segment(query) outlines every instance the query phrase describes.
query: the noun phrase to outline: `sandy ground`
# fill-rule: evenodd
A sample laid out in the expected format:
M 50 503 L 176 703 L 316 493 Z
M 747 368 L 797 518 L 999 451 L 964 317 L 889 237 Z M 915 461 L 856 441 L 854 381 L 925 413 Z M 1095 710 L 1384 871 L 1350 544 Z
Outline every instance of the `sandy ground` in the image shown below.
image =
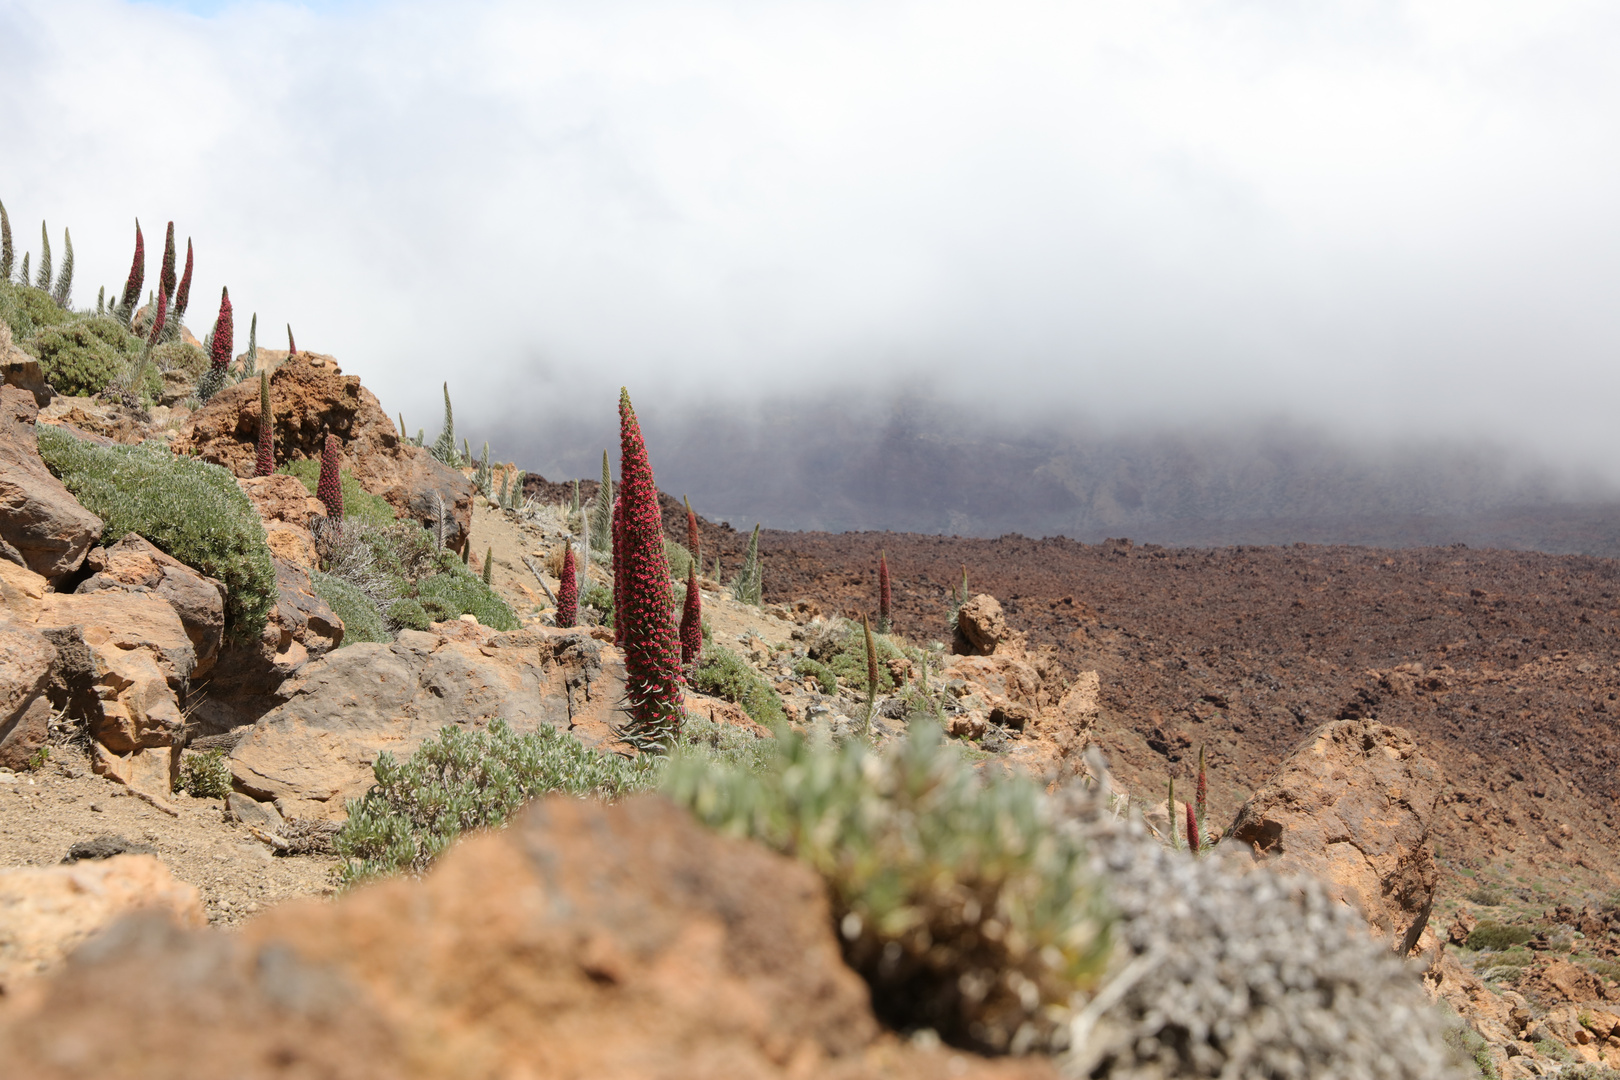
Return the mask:
M 210 923 L 232 925 L 263 907 L 294 896 L 334 893 L 336 860 L 326 856 L 273 857 L 268 847 L 226 817 L 222 800 L 196 799 L 180 792 L 171 797 L 179 817 L 170 817 L 115 782 L 93 775 L 84 756 L 69 747 L 53 747 L 52 761 L 37 772 L 14 773 L 0 769 L 0 867 L 59 864 L 74 843 L 111 835 L 152 850 L 178 878 L 199 888 Z

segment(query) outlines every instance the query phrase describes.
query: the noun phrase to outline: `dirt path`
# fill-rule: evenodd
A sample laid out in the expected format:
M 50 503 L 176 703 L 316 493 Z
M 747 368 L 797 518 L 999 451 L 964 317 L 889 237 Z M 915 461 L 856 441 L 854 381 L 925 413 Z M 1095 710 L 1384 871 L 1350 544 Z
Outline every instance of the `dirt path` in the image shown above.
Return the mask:
M 111 835 L 155 853 L 177 877 L 199 888 L 210 923 L 231 925 L 267 906 L 295 896 L 329 894 L 335 891 L 336 859 L 315 856 L 275 857 L 242 826 L 226 819 L 223 802 L 175 793 L 172 802 L 179 815 L 172 818 L 121 785 L 93 774 L 85 757 L 71 748 L 53 747 L 52 761 L 37 772 L 14 773 L 0 769 L 0 867 L 59 864 L 74 843 Z

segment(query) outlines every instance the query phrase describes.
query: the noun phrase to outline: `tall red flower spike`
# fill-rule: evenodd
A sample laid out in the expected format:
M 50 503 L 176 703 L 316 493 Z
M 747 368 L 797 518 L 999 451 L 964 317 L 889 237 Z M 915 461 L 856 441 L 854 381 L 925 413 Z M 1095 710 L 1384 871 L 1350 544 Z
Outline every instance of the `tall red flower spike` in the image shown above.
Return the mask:
M 620 390 L 621 448 L 619 507 L 620 572 L 624 595 L 618 604 L 623 623 L 627 708 L 631 719 L 621 735 L 633 745 L 669 749 L 680 730 L 683 703 L 679 647 L 671 609 L 672 598 L 659 495 L 641 431 L 626 390 Z
M 889 572 L 886 560 L 886 552 L 880 550 L 879 581 L 880 600 L 879 619 L 879 632 L 884 633 L 889 633 L 891 629 L 891 592 Z
M 701 600 L 696 571 L 696 559 L 690 564 L 679 634 L 682 665 L 690 667 L 700 661 L 702 652 Z
M 136 240 L 133 261 L 121 298 L 121 306 L 132 314 L 139 301 L 139 295 L 144 283 L 144 243 L 139 223 L 137 218 L 136 223 Z
M 174 300 L 174 316 L 177 322 L 181 320 L 188 306 L 189 296 L 193 273 L 193 253 L 191 240 L 188 236 L 187 254 L 183 273 Z
M 573 546 L 570 542 L 565 548 L 560 584 L 557 595 L 556 626 L 561 627 L 574 627 L 578 620 L 578 575 Z
M 341 443 L 335 435 L 327 434 L 324 443 L 316 495 L 326 508 L 328 518 L 334 522 L 341 522 L 344 511 L 340 474 L 341 464 Z
M 696 516 L 691 508 L 689 499 L 684 499 L 687 517 L 687 533 L 688 547 L 694 564 L 701 565 L 701 539 Z
M 287 328 L 289 346 L 288 355 L 289 360 L 296 356 L 297 351 L 292 331 L 288 323 Z
M 274 470 L 273 433 L 273 416 L 270 402 L 268 372 L 261 372 L 259 434 L 255 472 L 255 476 L 270 476 Z
M 166 293 L 160 288 L 157 305 L 148 339 L 148 346 L 156 344 L 163 329 L 167 318 L 168 300 Z
M 170 296 L 174 296 L 176 288 L 175 266 L 176 262 L 176 255 L 174 235 L 174 223 L 168 222 L 164 253 L 159 282 L 160 290 Z
M 1186 821 L 1186 827 L 1189 850 L 1195 853 L 1200 849 L 1200 839 L 1198 826 L 1193 805 L 1187 803 L 1185 807 Z
M 232 359 L 234 348 L 234 333 L 232 309 L 228 294 L 228 288 L 222 288 L 222 296 L 220 308 L 212 333 L 210 358 L 212 370 L 217 373 L 223 373 Z
M 1198 759 L 1198 773 L 1195 797 L 1197 817 L 1201 822 L 1206 816 L 1207 782 L 1204 757 L 1204 748 L 1201 744 Z

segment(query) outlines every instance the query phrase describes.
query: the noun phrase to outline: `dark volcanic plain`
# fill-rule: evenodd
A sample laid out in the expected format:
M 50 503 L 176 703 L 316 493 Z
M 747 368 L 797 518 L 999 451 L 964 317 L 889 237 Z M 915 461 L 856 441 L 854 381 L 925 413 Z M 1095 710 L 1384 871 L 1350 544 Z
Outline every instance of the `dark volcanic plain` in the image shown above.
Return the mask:
M 1200 744 L 1207 746 L 1215 821 L 1228 822 L 1242 801 L 1315 726 L 1339 716 L 1369 715 L 1412 730 L 1449 778 L 1436 830 L 1441 855 L 1451 871 L 1491 880 L 1552 882 L 1556 891 L 1609 893 L 1620 881 L 1614 829 L 1620 786 L 1620 563 L 1607 559 L 1456 547 L 1394 550 L 1331 546 L 1165 549 L 1114 541 L 1098 545 L 1010 536 L 989 540 L 897 534 L 762 533 L 767 600 L 812 599 L 828 612 L 875 612 L 877 552 L 886 548 L 893 577 L 897 630 L 915 641 L 946 640 L 948 590 L 966 568 L 971 590 L 998 596 L 1013 627 L 1028 632 L 1031 645 L 1052 644 L 1069 670 L 1099 670 L 1105 711 L 1099 742 L 1134 793 L 1162 798 L 1167 778 L 1190 779 Z M 747 537 L 717 528 L 704 538 L 735 566 Z

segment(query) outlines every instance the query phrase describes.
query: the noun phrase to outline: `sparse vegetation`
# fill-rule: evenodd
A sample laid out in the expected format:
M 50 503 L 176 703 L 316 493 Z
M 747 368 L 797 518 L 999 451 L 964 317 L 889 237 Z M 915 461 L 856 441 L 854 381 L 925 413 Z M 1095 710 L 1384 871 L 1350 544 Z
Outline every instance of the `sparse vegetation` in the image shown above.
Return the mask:
M 695 690 L 736 703 L 757 722 L 769 728 L 786 720 L 777 692 L 737 654 L 723 646 L 714 646 L 705 651 L 701 661 L 691 672 L 689 683 Z
M 316 594 L 328 604 L 343 622 L 345 630 L 342 644 L 345 646 L 361 642 L 389 642 L 394 638 L 386 629 L 383 618 L 376 605 L 365 593 L 348 582 L 317 570 L 311 574 L 313 588 Z
M 182 758 L 178 775 L 174 787 L 198 798 L 226 798 L 232 790 L 232 775 L 223 750 L 213 749 L 197 753 L 187 753 Z
M 1468 936 L 1467 947 L 1474 950 L 1489 949 L 1503 950 L 1515 945 L 1521 945 L 1530 940 L 1533 935 L 1529 929 L 1519 926 L 1513 926 L 1491 920 L 1480 921 Z
M 808 644 L 808 658 L 817 662 L 847 688 L 862 691 L 866 690 L 868 673 L 864 634 L 861 625 L 845 620 L 838 620 L 826 625 Z M 891 693 L 897 689 L 889 661 L 905 659 L 904 654 L 889 635 L 874 635 L 878 665 L 878 693 Z M 822 679 L 820 671 L 815 671 L 817 679 Z M 808 666 L 803 673 L 812 673 Z
M 229 471 L 190 457 L 176 456 L 160 445 L 96 447 L 56 427 L 41 425 L 38 430 L 39 450 L 47 466 L 86 507 L 105 521 L 104 538 L 110 543 L 134 531 L 181 562 L 225 583 L 227 633 L 238 641 L 257 638 L 276 599 L 275 576 L 259 515 Z
M 97 394 L 125 378 L 140 358 L 142 349 L 140 340 L 127 332 L 117 319 L 105 316 L 92 316 L 42 326 L 21 342 L 23 349 L 40 360 L 46 379 L 61 393 L 81 396 Z M 156 370 L 149 370 L 143 383 L 135 391 L 149 399 L 156 396 L 161 384 Z

